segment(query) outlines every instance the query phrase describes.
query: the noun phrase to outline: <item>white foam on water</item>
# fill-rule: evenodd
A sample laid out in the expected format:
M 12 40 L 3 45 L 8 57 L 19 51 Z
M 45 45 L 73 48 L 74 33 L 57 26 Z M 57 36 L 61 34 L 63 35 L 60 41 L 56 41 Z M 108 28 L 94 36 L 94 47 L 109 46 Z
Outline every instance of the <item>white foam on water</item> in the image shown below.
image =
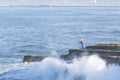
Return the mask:
M 1 78 L 0 79 L 4 79 L 5 80 L 7 77 L 7 80 L 11 79 L 13 80 L 17 79 L 24 80 L 28 79 L 31 80 L 120 80 L 120 67 L 115 65 L 106 66 L 106 62 L 100 58 L 96 55 L 91 55 L 93 56 L 85 56 L 81 58 L 78 59 L 74 59 L 72 63 L 68 63 L 60 59 L 56 58 L 47 58 L 42 61 L 43 62 L 28 63 L 27 66 L 28 67 L 20 68 L 21 66 L 16 70 L 12 70 L 7 72 L 6 74 L 0 75 Z M 26 65 L 25 63 L 24 65 Z
M 14 70 L 20 69 L 30 66 L 30 64 L 26 63 L 17 63 L 13 64 L 0 64 L 0 74 Z

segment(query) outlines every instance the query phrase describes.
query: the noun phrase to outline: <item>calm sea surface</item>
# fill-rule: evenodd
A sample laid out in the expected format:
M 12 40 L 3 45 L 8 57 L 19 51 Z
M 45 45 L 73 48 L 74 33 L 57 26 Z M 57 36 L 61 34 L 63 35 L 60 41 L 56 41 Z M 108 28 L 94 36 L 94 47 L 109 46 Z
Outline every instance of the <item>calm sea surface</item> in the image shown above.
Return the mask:
M 84 38 L 84 46 L 98 43 L 107 42 L 120 42 L 120 7 L 0 7 L 0 80 L 27 80 L 25 79 L 33 80 L 63 80 L 63 78 L 53 78 L 56 75 L 50 75 L 53 76 L 52 78 L 48 75 L 46 76 L 42 76 L 37 73 L 39 72 L 32 72 L 31 68 L 26 67 L 32 65 L 32 67 L 36 65 L 40 66 L 42 63 L 37 64 L 23 64 L 22 61 L 24 55 L 58 55 L 68 53 L 69 48 L 79 48 L 81 47 L 79 43 L 80 38 Z M 81 79 L 77 79 L 67 78 L 64 80 L 84 80 L 83 78 Z M 119 76 L 115 79 L 110 78 L 112 79 L 111 80 L 120 80 L 120 74 L 117 75 Z M 28 75 L 32 75 L 34 74 L 36 76 L 31 77 Z M 100 79 L 96 79 L 90 78 L 93 80 L 98 80 Z M 103 80 L 110 80 L 110 79 L 107 78 Z M 58 70 L 63 68 L 60 68 L 57 66 Z M 116 71 L 119 70 L 120 72 L 120 68 L 119 67 Z M 26 75 L 22 75 L 25 71 Z M 44 70 L 44 74 L 48 72 L 47 71 L 45 72 Z M 49 78 L 44 78 L 44 77 L 48 77 Z M 24 69 L 27 68 L 28 70 Z M 52 71 L 50 68 L 49 71 L 51 70 Z

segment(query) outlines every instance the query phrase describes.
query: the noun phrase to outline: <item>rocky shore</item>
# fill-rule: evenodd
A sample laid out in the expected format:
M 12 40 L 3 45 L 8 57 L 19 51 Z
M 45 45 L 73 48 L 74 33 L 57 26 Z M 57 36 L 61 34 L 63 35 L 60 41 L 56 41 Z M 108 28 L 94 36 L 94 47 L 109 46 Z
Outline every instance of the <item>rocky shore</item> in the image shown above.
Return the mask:
M 85 55 L 87 56 L 96 54 L 100 56 L 98 57 L 100 57 L 105 60 L 108 64 L 119 64 L 120 66 L 120 43 L 104 43 L 100 44 L 97 44 L 84 47 L 86 48 L 74 49 L 70 49 L 68 54 L 64 54 L 60 56 L 60 58 L 66 61 L 68 60 L 72 60 L 72 59 L 81 57 Z M 48 56 L 24 56 L 23 62 L 31 62 L 42 61 L 43 59 L 47 57 Z

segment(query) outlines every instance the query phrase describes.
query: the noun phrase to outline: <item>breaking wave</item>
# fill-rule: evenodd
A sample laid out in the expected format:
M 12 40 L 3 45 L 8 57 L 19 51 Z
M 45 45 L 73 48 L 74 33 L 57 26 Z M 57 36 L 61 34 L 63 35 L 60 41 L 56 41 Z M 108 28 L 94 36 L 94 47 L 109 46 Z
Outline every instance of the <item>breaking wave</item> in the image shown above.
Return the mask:
M 28 63 L 24 63 L 17 65 L 19 64 L 14 64 L 14 67 L 12 64 L 12 69 L 7 71 L 0 74 L 0 80 L 32 80 L 120 80 L 120 67 L 115 65 L 106 66 L 106 62 L 100 58 L 96 55 L 91 55 L 93 56 L 85 56 L 81 58 L 77 59 L 74 59 L 72 63 L 68 63 L 60 59 L 56 58 L 47 58 L 41 62 Z

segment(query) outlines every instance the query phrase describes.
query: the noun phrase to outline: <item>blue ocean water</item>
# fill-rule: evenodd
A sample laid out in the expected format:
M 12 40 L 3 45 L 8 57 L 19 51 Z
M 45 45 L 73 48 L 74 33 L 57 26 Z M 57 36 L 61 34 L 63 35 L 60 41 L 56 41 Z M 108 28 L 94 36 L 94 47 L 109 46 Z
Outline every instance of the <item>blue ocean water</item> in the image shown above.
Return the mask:
M 98 43 L 109 42 L 120 42 L 120 36 L 119 38 L 120 32 L 120 7 L 0 7 L 0 79 L 3 80 L 27 80 L 25 79 L 34 80 L 63 80 L 64 66 L 55 65 L 58 63 L 53 61 L 55 60 L 53 59 L 49 61 L 45 61 L 45 63 L 26 64 L 22 63 L 23 56 L 26 55 L 58 55 L 68 53 L 69 48 L 79 48 L 81 47 L 79 43 L 80 38 L 84 38 L 84 46 Z M 43 74 L 39 75 L 37 71 L 42 71 L 39 67 L 44 64 L 47 67 L 43 69 L 48 69 L 48 70 L 51 74 L 55 73 L 54 74 L 58 73 L 57 69 L 61 70 L 59 77 L 61 78 L 52 78 L 56 76 L 57 75 L 53 75 L 47 74 L 47 70 L 43 70 Z M 69 77 L 64 80 L 81 80 L 77 78 L 73 79 L 73 77 Z M 53 64 L 54 65 L 51 70 L 51 66 L 49 69 L 49 64 Z M 117 65 L 117 69 L 116 70 L 116 66 L 114 66 L 116 71 L 120 70 L 120 69 Z M 61 64 L 62 61 L 54 59 L 59 63 Z M 40 69 L 35 69 L 35 73 L 31 71 L 35 68 L 39 68 Z M 106 78 L 102 80 L 111 80 L 104 76 Z M 21 76 L 25 71 L 26 73 L 27 74 Z M 115 69 L 111 65 L 110 69 Z M 55 67 L 56 71 L 51 71 Z M 33 77 L 29 77 L 32 73 Z M 118 76 L 115 80 L 119 80 Z M 99 80 L 98 77 L 94 80 Z M 86 79 L 89 80 L 94 78 L 89 78 L 91 79 Z M 109 71 L 109 68 L 106 72 Z M 112 71 L 110 71 L 113 75 Z M 68 66 L 67 69 L 69 69 Z M 67 65 L 69 64 L 64 64 Z M 44 78 L 47 77 L 49 78 Z M 113 80 L 112 78 L 110 79 Z

